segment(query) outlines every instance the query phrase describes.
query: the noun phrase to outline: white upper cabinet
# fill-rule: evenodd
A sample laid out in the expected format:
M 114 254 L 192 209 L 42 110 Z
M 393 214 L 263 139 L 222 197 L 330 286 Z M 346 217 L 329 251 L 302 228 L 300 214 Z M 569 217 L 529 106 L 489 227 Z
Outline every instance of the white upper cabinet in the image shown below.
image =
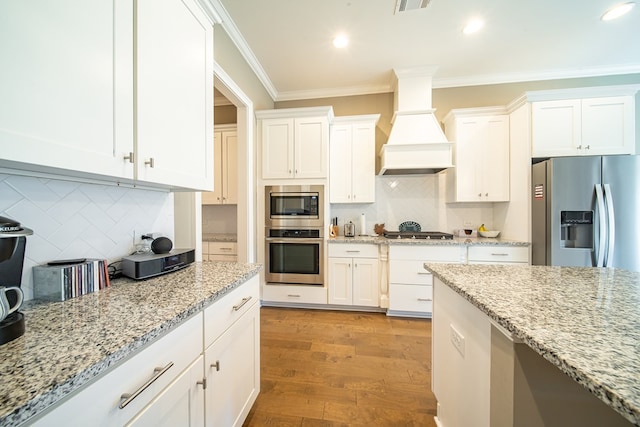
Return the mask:
M 379 115 L 367 115 L 365 116 L 352 116 L 336 117 L 331 127 L 331 132 L 329 156 L 329 169 L 330 203 L 375 203 L 375 130 Z
M 236 125 L 231 126 L 215 126 L 216 130 L 214 133 L 214 192 L 202 192 L 202 204 L 237 204 L 237 136 Z
M 261 155 L 262 179 L 319 178 L 327 178 L 327 155 L 329 139 L 329 124 L 333 117 L 332 107 L 312 107 L 310 108 L 299 108 L 257 111 L 256 115 L 260 122 L 259 126 L 261 143 Z
M 213 190 L 213 26 L 195 0 L 138 0 L 136 35 L 137 40 L 136 87 L 137 118 L 136 130 L 138 181 L 164 184 L 172 186 L 205 190 Z
M 579 97 L 585 90 L 559 91 L 559 96 L 554 91 L 533 93 L 531 107 L 532 157 L 548 157 L 565 156 L 635 154 L 635 102 L 634 95 L 637 90 L 634 86 L 594 88 L 586 91 L 587 94 L 598 94 L 606 96 L 591 97 Z M 546 95 L 551 97 L 575 95 L 570 99 L 536 100 Z M 606 97 L 607 90 L 613 93 Z M 613 94 L 622 94 L 614 97 Z
M 465 109 L 452 110 L 444 119 L 447 138 L 455 144 L 455 168 L 447 170 L 447 197 L 449 202 L 496 202 L 509 201 L 509 117 L 503 107 L 486 107 L 488 108 Z
M 0 144 L 4 147 L 0 166 L 84 179 L 92 178 L 114 182 L 138 182 L 169 188 L 212 189 L 213 111 L 213 26 L 195 0 L 141 0 L 134 3 L 130 0 L 104 0 L 87 3 L 79 0 L 68 0 L 65 5 L 37 0 L 28 3 L 11 0 L 0 4 L 0 26 L 4 29 L 0 41 L 0 55 L 12 59 L 0 68 L 0 91 L 3 95 L 0 111 Z
M 133 11 L 130 0 L 95 1 L 67 0 L 64 7 L 60 3 L 41 0 L 28 1 L 8 0 L 0 3 L 0 56 L 4 59 L 0 72 L 0 144 L 2 151 L 0 166 L 39 171 L 55 168 L 69 171 L 130 179 L 134 178 L 134 166 L 123 158 L 133 151 Z

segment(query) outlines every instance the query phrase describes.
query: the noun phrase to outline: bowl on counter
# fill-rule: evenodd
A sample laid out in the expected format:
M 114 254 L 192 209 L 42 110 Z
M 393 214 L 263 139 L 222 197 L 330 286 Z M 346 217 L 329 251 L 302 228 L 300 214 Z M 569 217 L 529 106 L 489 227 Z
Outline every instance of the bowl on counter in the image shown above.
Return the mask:
M 482 237 L 493 238 L 497 237 L 500 233 L 501 232 L 496 230 L 492 230 L 480 231 L 479 229 L 478 234 Z

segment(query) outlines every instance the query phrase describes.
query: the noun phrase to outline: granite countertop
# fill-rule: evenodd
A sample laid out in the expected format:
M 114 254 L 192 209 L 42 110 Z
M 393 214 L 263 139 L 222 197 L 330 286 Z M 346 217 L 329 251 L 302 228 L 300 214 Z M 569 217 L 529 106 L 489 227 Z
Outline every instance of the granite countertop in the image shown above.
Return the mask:
M 237 242 L 237 234 L 223 233 L 202 233 L 202 241 L 215 242 Z
M 428 239 L 390 239 L 380 236 L 360 236 L 350 237 L 338 236 L 327 239 L 329 243 L 354 243 L 377 244 L 400 245 L 445 245 L 482 246 L 530 246 L 529 242 L 518 241 L 499 238 L 476 238 L 456 237 L 446 240 L 436 239 L 432 240 Z
M 425 268 L 512 334 L 591 392 L 631 422 L 640 426 L 640 273 L 617 269 L 565 267 L 486 265 L 462 265 L 425 263 Z
M 192 315 L 200 311 L 255 275 L 262 269 L 262 265 L 227 262 L 200 262 L 178 271 L 148 280 L 136 281 L 126 278 L 115 280 L 109 288 L 64 302 L 42 303 L 28 301 L 20 311 L 26 316 L 26 334 L 0 347 L 0 370 L 2 377 L 0 384 L 0 426 L 16 426 L 81 386 L 148 343 L 170 331 Z

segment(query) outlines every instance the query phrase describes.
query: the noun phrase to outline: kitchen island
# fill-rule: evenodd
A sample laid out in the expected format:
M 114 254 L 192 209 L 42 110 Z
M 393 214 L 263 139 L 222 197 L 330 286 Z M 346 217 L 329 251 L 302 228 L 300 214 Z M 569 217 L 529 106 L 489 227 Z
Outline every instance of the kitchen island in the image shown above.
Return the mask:
M 640 425 L 640 284 L 640 273 L 614 269 L 553 267 L 518 265 L 458 265 L 425 263 L 425 268 L 434 275 L 433 350 L 433 389 L 438 401 L 438 423 L 444 427 L 469 425 L 464 412 L 472 414 L 474 425 L 545 425 Z
M 109 288 L 91 294 L 61 302 L 46 303 L 28 302 L 22 309 L 26 319 L 26 335 L 0 347 L 0 371 L 2 375 L 0 386 L 0 426 L 19 425 L 58 402 L 65 399 L 101 378 L 108 378 L 114 369 L 139 353 L 165 338 L 188 322 L 193 325 L 196 356 L 200 357 L 199 367 L 202 380 L 203 330 L 205 341 L 213 341 L 228 311 L 234 311 L 240 305 L 217 308 L 226 295 L 237 299 L 233 292 L 244 290 L 243 284 L 255 281 L 256 296 L 242 308 L 257 307 L 257 275 L 262 265 L 221 262 L 200 262 L 175 272 L 147 280 L 137 281 L 124 278 L 113 281 Z M 116 395 L 114 408 L 116 413 L 121 392 L 128 391 L 123 384 L 113 383 L 111 387 Z M 101 424 L 109 425 L 109 420 L 102 420 Z M 174 370 L 180 369 L 177 361 Z

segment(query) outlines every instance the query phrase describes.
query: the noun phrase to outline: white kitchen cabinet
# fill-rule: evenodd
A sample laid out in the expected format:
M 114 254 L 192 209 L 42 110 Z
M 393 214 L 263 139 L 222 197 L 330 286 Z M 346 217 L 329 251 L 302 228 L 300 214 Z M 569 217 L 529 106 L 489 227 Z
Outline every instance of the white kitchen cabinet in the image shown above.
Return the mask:
M 260 389 L 260 351 L 259 284 L 257 275 L 247 284 L 235 290 L 220 301 L 221 305 L 214 310 L 205 310 L 205 372 L 207 379 L 205 419 L 207 426 L 241 426 L 256 399 Z
M 204 427 L 205 423 L 204 400 L 205 391 L 203 386 L 207 383 L 203 380 L 203 356 L 200 356 L 176 379 L 164 390 L 145 408 L 125 425 L 129 427 L 144 427 L 148 426 L 161 427 L 187 426 L 192 427 Z
M 263 305 L 272 306 L 289 306 L 292 302 L 294 305 L 301 304 L 326 305 L 328 296 L 327 287 L 318 285 L 291 285 L 271 284 L 267 283 L 263 286 L 262 293 L 262 297 Z
M 213 26 L 195 0 L 141 0 L 132 5 L 131 1 L 117 0 L 90 3 L 72 0 L 63 6 L 41 1 L 26 6 L 18 2 L 4 2 L 0 7 L 4 36 L 0 44 L 0 54 L 13 59 L 0 70 L 0 92 L 4 94 L 0 112 L 0 143 L 11 148 L 4 151 L 0 166 L 79 179 L 96 179 L 109 182 L 146 184 L 150 186 L 207 190 L 212 189 L 213 67 Z
M 387 314 L 393 316 L 418 317 L 431 317 L 433 306 L 432 290 L 433 286 L 433 275 L 424 269 L 424 262 L 431 262 L 462 263 L 466 262 L 466 247 L 459 245 L 436 245 L 432 246 L 410 245 L 390 245 L 389 250 L 389 306 Z
M 328 269 L 329 278 L 328 283 L 328 304 L 373 307 L 379 307 L 379 266 L 377 245 L 359 244 L 329 244 Z
M 137 106 L 136 123 L 136 143 L 137 181 L 156 183 L 180 187 L 211 191 L 213 183 L 213 25 L 195 0 L 137 0 L 135 102 Z
M 509 179 L 510 175 L 509 164 L 509 117 L 503 107 L 488 107 L 487 108 L 465 109 L 452 110 L 444 119 L 447 138 L 455 143 L 454 159 L 455 168 L 447 170 L 447 201 L 452 202 L 498 202 L 509 201 Z
M 550 157 L 563 156 L 635 154 L 635 103 L 633 95 L 590 98 L 553 100 L 532 102 L 532 157 Z
M 207 260 L 210 261 L 224 261 L 237 262 L 237 242 L 202 242 L 203 261 Z
M 329 177 L 330 203 L 375 203 L 375 128 L 380 115 L 366 115 L 364 116 L 352 116 L 336 117 L 331 126 L 329 157 Z
M 36 0 L 31 2 L 7 1 L 0 3 L 0 56 L 7 59 L 0 68 L 0 144 L 3 148 L 0 166 L 41 172 L 54 171 L 59 174 L 87 174 L 133 180 L 135 167 L 122 158 L 134 151 L 133 72 L 133 10 L 130 0 L 117 0 L 94 2 L 67 0 L 64 7 L 56 2 Z
M 166 401 L 162 394 L 166 391 L 168 396 L 184 398 L 186 391 L 183 375 L 189 378 L 194 377 L 201 381 L 204 377 L 202 363 L 193 365 L 202 354 L 203 318 L 202 313 L 198 313 L 177 328 L 148 346 L 77 392 L 61 403 L 56 405 L 33 423 L 29 421 L 27 425 L 39 426 L 76 425 L 108 426 L 123 425 L 139 415 L 145 419 L 160 418 L 175 408 L 176 412 L 171 414 L 172 420 L 184 415 L 176 425 L 189 425 L 190 414 L 184 412 L 183 402 L 175 402 L 178 406 L 169 408 L 153 405 L 157 398 Z M 118 407 L 126 401 L 122 394 L 136 395 L 124 408 Z M 189 398 L 200 396 L 200 392 L 193 388 L 188 394 Z M 190 410 L 204 405 L 192 400 Z M 152 380 L 151 384 L 143 390 L 143 385 Z
M 257 111 L 256 115 L 260 122 L 258 126 L 260 131 L 262 179 L 286 179 L 327 178 L 327 155 L 329 140 L 329 124 L 333 117 L 332 107 L 312 107 L 310 108 L 299 108 Z
M 217 126 L 214 135 L 214 190 L 211 192 L 202 192 L 202 204 L 207 205 L 232 204 L 237 204 L 237 133 L 235 125 L 233 127 Z
M 529 264 L 529 248 L 526 246 L 505 246 L 483 245 L 481 246 L 469 246 L 468 249 L 467 262 L 470 264 Z

